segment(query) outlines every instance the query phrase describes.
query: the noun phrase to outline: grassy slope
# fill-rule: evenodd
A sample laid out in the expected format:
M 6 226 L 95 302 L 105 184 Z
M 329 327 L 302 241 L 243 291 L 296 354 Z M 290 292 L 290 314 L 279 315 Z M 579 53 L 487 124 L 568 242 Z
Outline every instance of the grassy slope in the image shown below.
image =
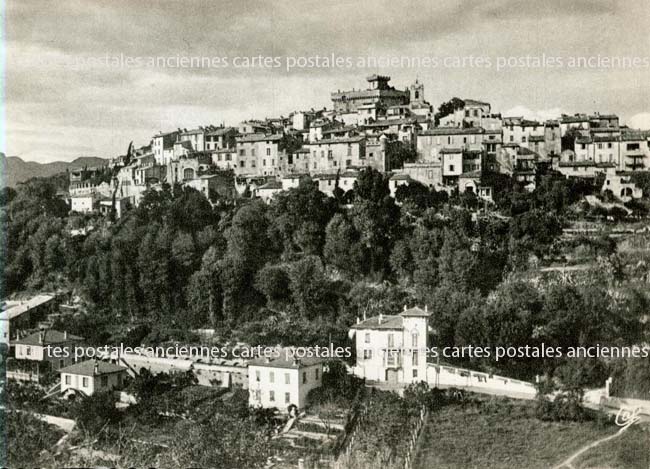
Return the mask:
M 496 401 L 481 400 L 478 405 L 456 406 L 447 407 L 438 412 L 432 413 L 421 437 L 415 468 L 458 469 L 520 469 L 549 468 L 558 463 L 589 442 L 616 432 L 616 427 L 601 428 L 595 423 L 559 423 L 538 421 L 533 414 L 534 403 L 500 399 Z
M 603 468 L 616 469 L 646 469 L 650 468 L 650 426 L 642 427 L 638 425 L 634 425 L 617 438 L 604 443 L 586 453 L 573 462 L 576 469 L 599 469 Z

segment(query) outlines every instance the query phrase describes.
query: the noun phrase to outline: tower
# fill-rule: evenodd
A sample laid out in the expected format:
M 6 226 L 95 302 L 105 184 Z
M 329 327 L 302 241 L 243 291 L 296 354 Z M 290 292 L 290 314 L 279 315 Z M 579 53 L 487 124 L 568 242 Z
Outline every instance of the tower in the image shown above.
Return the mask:
M 425 104 L 424 95 L 424 86 L 417 78 L 414 83 L 409 86 L 409 90 L 410 102 L 411 105 L 416 104 Z

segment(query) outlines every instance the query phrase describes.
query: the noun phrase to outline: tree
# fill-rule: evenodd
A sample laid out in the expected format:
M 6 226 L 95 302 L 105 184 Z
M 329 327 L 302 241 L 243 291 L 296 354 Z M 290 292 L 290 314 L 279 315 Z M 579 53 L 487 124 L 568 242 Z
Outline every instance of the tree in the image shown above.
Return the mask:
M 450 101 L 444 102 L 439 106 L 438 110 L 434 115 L 434 121 L 436 126 L 438 126 L 442 118 L 454 113 L 457 109 L 463 109 L 465 106 L 465 102 L 457 97 L 453 97 Z
M 269 234 L 270 239 L 280 241 L 282 245 L 278 246 L 286 258 L 290 258 L 296 253 L 321 255 L 325 239 L 325 229 L 336 209 L 336 202 L 318 189 L 318 184 L 309 178 L 302 178 L 298 187 L 279 193 L 272 200 L 268 210 Z
M 325 316 L 333 310 L 332 299 L 332 294 L 330 288 L 321 260 L 316 256 L 308 256 L 290 265 L 289 273 L 291 294 L 298 311 L 303 318 L 312 319 Z
M 327 263 L 350 276 L 356 275 L 364 272 L 363 257 L 364 259 L 364 250 L 359 240 L 360 237 L 354 226 L 344 214 L 335 214 L 327 226 L 325 232 L 325 236 L 324 257 Z
M 290 299 L 290 279 L 284 267 L 268 264 L 258 272 L 256 277 L 255 286 L 259 291 L 263 293 L 267 300 L 267 304 L 272 307 L 283 303 Z
M 114 425 L 121 420 L 121 412 L 115 407 L 116 399 L 113 393 L 109 392 L 97 392 L 89 396 L 82 397 L 76 401 L 72 409 L 72 413 L 77 424 L 81 429 L 89 435 L 94 437 L 98 437 L 100 432 L 107 426 Z

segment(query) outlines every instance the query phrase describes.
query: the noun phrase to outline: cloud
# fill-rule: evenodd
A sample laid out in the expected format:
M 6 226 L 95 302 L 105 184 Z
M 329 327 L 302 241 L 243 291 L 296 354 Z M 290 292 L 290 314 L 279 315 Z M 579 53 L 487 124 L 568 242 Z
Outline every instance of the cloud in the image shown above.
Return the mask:
M 650 112 L 639 113 L 634 115 L 628 119 L 627 123 L 629 127 L 639 129 L 650 130 Z
M 424 85 L 427 99 L 435 105 L 457 95 L 491 101 L 495 109 L 542 119 L 552 117 L 561 108 L 569 113 L 601 110 L 629 116 L 649 109 L 650 99 L 643 85 L 650 77 L 650 70 L 509 70 L 498 73 L 492 68 L 443 68 L 373 67 L 361 69 L 307 68 L 287 72 L 283 69 L 117 67 L 86 63 L 91 58 L 123 55 L 136 57 L 181 55 L 214 57 L 303 55 L 440 57 L 449 55 L 461 57 L 557 54 L 647 55 L 648 42 L 642 40 L 650 29 L 650 13 L 645 0 L 631 0 L 624 5 L 606 0 L 546 1 L 498 0 L 488 3 L 480 1 L 340 0 L 335 2 L 279 0 L 273 2 L 226 0 L 148 1 L 60 0 L 54 3 L 43 0 L 7 0 L 5 41 L 7 60 L 5 104 L 7 109 L 7 153 L 46 158 L 55 148 L 72 160 L 80 150 L 107 157 L 122 153 L 130 138 L 144 144 L 155 131 L 211 123 L 235 124 L 238 119 L 286 114 L 297 109 L 327 107 L 331 90 L 365 87 L 364 76 L 371 73 L 391 74 L 395 86 L 403 88 L 417 76 Z
M 523 117 L 527 119 L 543 122 L 550 119 L 555 119 L 561 116 L 564 112 L 559 108 L 555 108 L 542 110 L 532 110 L 522 105 L 518 105 L 503 112 L 503 117 Z

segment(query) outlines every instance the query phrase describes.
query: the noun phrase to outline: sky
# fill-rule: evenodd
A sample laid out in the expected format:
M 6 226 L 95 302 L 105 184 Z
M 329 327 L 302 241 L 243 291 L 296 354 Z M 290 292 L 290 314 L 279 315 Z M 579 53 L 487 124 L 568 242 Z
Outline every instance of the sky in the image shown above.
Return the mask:
M 605 0 L 470 0 L 276 1 L 238 0 L 136 1 L 72 0 L 5 0 L 2 35 L 6 58 L 3 76 L 5 107 L 5 154 L 39 162 L 74 159 L 79 156 L 113 157 L 124 153 L 130 141 L 143 146 L 159 131 L 224 123 L 232 126 L 245 119 L 286 115 L 296 110 L 331 107 L 330 91 L 366 87 L 365 77 L 373 72 L 392 76 L 392 85 L 404 89 L 417 78 L 425 86 L 425 97 L 434 107 L 454 96 L 489 101 L 494 112 L 543 119 L 581 112 L 617 113 L 625 124 L 650 129 L 650 9 L 646 0 L 609 1 Z M 182 65 L 192 57 L 204 60 L 202 66 Z M 323 57 L 338 58 L 339 63 L 324 63 Z M 251 63 L 252 59 L 267 58 L 267 63 Z

